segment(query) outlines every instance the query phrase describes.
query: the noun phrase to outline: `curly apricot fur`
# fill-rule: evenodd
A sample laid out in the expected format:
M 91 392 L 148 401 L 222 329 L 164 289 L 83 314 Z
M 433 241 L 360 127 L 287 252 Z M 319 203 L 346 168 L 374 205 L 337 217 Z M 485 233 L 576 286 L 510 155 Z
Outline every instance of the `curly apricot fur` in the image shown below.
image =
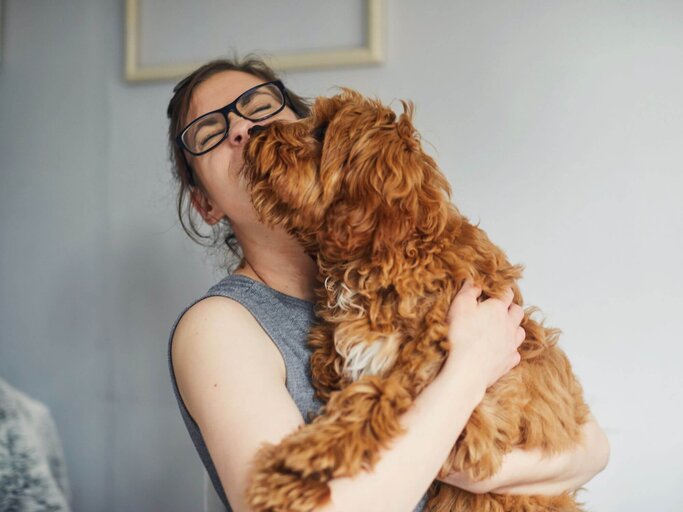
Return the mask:
M 403 432 L 398 419 L 439 371 L 449 348 L 446 317 L 451 300 L 467 277 L 483 288 L 483 297 L 497 297 L 506 286 L 513 286 L 515 304 L 524 304 L 517 282 L 524 268 L 512 264 L 481 228 L 470 223 L 450 201 L 450 186 L 432 158 L 424 152 L 412 121 L 412 105 L 405 102 L 399 116 L 380 102 L 346 89 L 332 98 L 317 98 L 310 117 L 290 124 L 274 123 L 253 138 L 246 148 L 244 176 L 250 188 L 253 205 L 264 223 L 283 225 L 318 263 L 320 278 L 316 293 L 316 313 L 320 321 L 310 332 L 312 378 L 319 397 L 327 402 L 316 418 L 275 445 L 265 445 L 257 455 L 247 498 L 255 511 L 312 511 L 329 500 L 328 480 L 372 468 L 391 439 Z M 551 454 L 567 449 L 580 440 L 580 426 L 586 422 L 589 411 L 566 355 L 556 346 L 560 332 L 531 318 L 537 308 L 527 307 L 522 324 L 527 336 L 521 347 L 522 362 L 487 391 L 439 473 L 443 476 L 456 469 L 481 480 L 496 472 L 505 454 L 514 448 L 540 448 Z M 428 511 L 579 511 L 580 506 L 569 492 L 559 496 L 531 496 L 475 495 L 437 481 L 432 484 Z

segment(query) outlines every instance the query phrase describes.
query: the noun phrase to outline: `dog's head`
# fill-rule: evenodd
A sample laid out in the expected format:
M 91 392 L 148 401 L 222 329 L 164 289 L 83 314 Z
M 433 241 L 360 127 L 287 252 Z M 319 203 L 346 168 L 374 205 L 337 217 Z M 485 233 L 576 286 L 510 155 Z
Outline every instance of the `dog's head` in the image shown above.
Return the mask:
M 273 123 L 261 130 L 255 130 L 244 152 L 244 173 L 251 190 L 252 202 L 262 221 L 271 224 L 280 224 L 311 246 L 322 246 L 348 258 L 369 251 L 376 251 L 389 244 L 399 244 L 416 231 L 431 233 L 443 227 L 447 200 L 450 196 L 449 185 L 431 157 L 422 150 L 419 136 L 412 124 L 412 105 L 402 101 L 404 112 L 398 116 L 394 111 L 377 100 L 369 99 L 350 89 L 344 89 L 337 96 L 316 98 L 310 117 L 291 123 Z

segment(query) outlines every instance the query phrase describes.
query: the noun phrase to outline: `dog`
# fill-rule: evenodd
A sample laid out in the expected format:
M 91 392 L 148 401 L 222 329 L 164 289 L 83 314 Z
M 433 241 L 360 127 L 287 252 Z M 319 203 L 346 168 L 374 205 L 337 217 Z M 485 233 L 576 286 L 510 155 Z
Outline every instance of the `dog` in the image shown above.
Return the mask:
M 276 444 L 264 444 L 256 454 L 246 500 L 255 511 L 313 511 L 329 501 L 329 480 L 372 469 L 389 441 L 403 432 L 399 419 L 440 370 L 449 350 L 447 312 L 456 293 L 467 278 L 483 289 L 481 298 L 502 296 L 504 288 L 512 286 L 515 304 L 524 305 L 518 284 L 524 267 L 510 264 L 502 250 L 491 242 L 484 231 L 467 220 L 451 202 L 451 188 L 432 157 L 424 152 L 419 135 L 412 123 L 413 104 L 402 100 L 403 112 L 399 115 L 379 101 L 345 88 L 336 96 L 316 98 L 309 117 L 290 123 L 275 122 L 255 130 L 244 151 L 243 175 L 260 221 L 285 227 L 319 265 L 315 312 L 318 319 L 310 334 L 312 376 L 317 395 L 326 402 L 319 415 Z M 514 448 L 539 449 L 552 454 L 568 449 L 581 440 L 581 428 L 590 413 L 568 359 L 557 345 L 561 331 L 530 318 L 539 308 L 527 307 L 522 322 L 527 337 L 519 349 L 522 362 L 488 389 L 439 471 L 439 479 L 454 471 L 465 471 L 472 479 L 487 479 L 499 469 L 504 455 Z M 522 496 L 470 493 L 436 480 L 430 488 L 428 511 L 547 511 L 580 511 L 574 492 L 555 496 Z

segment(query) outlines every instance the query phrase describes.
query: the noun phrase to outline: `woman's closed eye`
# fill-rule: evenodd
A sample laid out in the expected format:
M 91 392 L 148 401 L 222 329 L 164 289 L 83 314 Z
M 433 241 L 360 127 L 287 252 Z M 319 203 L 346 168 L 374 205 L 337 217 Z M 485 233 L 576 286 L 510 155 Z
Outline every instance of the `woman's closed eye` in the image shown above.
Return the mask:
M 198 137 L 200 147 L 203 147 L 210 143 L 214 138 L 221 137 L 224 133 L 223 129 L 219 131 L 215 131 L 207 133 L 200 134 Z
M 264 91 L 257 91 L 242 99 L 238 108 L 241 112 L 250 117 L 258 117 L 259 113 L 267 113 L 276 110 L 281 104 L 280 99 L 275 97 L 272 92 Z
M 251 117 L 255 117 L 258 113 L 265 111 L 269 111 L 274 109 L 273 105 L 269 104 L 259 103 L 260 104 L 256 105 L 249 110 L 247 115 Z

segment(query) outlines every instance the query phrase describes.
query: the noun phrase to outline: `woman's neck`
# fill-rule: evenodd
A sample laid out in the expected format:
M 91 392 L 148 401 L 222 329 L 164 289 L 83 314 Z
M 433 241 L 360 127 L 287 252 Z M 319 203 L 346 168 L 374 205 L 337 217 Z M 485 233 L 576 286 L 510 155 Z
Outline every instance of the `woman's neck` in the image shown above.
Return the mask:
M 314 291 L 318 273 L 317 264 L 304 251 L 300 244 L 289 236 L 283 237 L 269 237 L 264 244 L 251 237 L 240 237 L 236 229 L 236 234 L 244 253 L 244 263 L 235 273 L 247 276 L 264 284 L 277 291 L 294 297 L 313 302 L 315 298 Z

